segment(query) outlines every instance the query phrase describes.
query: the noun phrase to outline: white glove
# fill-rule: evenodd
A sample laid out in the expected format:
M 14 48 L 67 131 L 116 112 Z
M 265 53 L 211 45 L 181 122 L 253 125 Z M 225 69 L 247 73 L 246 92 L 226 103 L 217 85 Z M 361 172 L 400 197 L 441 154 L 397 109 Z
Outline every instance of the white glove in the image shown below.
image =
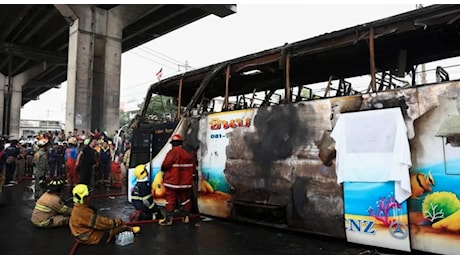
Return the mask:
M 143 204 L 147 207 L 151 206 L 150 205 L 150 202 L 147 200 L 143 200 Z

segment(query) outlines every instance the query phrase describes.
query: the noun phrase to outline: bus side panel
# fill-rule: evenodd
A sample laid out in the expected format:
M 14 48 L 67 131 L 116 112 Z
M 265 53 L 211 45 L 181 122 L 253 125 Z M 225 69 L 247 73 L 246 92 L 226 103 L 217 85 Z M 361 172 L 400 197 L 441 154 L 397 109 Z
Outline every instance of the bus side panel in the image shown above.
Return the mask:
M 252 117 L 246 110 L 211 114 L 202 126 L 206 131 L 205 151 L 202 151 L 201 168 L 204 180 L 213 184 L 225 182 L 229 184 L 224 197 L 217 188 L 220 208 L 216 206 L 218 200 L 203 196 L 203 190 L 199 194 L 200 212 L 214 216 L 231 217 L 243 220 L 272 225 L 309 232 L 344 238 L 343 202 L 341 185 L 337 184 L 334 165 L 329 161 L 327 167 L 320 157 L 320 146 L 326 144 L 327 151 L 331 143 L 324 137 L 326 132 L 331 130 L 333 107 L 343 112 L 349 109 L 358 109 L 361 103 L 360 97 L 351 97 L 339 100 L 329 99 L 260 108 L 254 111 Z M 230 127 L 223 131 L 229 122 L 242 122 L 242 126 Z M 220 167 L 210 168 L 218 162 Z M 204 206 L 206 201 L 209 206 Z
M 204 214 L 225 218 L 230 218 L 232 215 L 233 203 L 232 205 L 234 188 L 229 184 L 224 173 L 228 158 L 227 149 L 231 137 L 231 133 L 237 131 L 247 131 L 252 127 L 252 123 L 256 110 L 252 109 L 241 110 L 211 114 L 202 118 L 199 124 L 200 126 L 198 135 L 200 140 L 200 147 L 198 155 L 199 163 L 199 192 L 197 196 L 199 211 Z
M 460 115 L 459 110 L 460 82 L 450 82 L 437 84 L 429 87 L 419 88 L 416 97 L 420 102 L 421 117 L 414 121 L 415 137 L 410 141 L 412 158 L 411 179 L 412 196 L 409 202 L 409 218 L 411 226 L 411 245 L 413 249 L 442 254 L 460 254 L 460 145 L 458 137 L 460 137 Z
M 410 178 L 412 194 L 408 201 L 411 249 L 442 254 L 460 254 L 460 199 L 460 141 L 460 118 L 458 97 L 460 96 L 460 82 L 447 82 L 428 85 L 416 88 L 402 89 L 374 94 L 363 95 L 363 103 L 362 110 L 397 106 L 401 107 L 408 130 L 408 134 L 410 145 L 412 166 L 410 170 Z

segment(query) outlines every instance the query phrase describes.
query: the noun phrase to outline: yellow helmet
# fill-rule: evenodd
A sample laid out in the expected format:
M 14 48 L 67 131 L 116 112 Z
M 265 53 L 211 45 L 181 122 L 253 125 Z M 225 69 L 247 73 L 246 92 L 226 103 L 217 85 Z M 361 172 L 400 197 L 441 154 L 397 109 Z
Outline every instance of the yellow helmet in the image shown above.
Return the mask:
M 148 173 L 145 164 L 141 164 L 137 166 L 136 166 L 134 170 L 134 174 L 137 179 L 140 180 L 144 179 L 147 175 Z
M 72 191 L 74 204 L 75 203 L 83 204 L 84 200 L 84 197 L 89 196 L 89 193 L 88 186 L 84 184 L 79 184 L 75 186 Z

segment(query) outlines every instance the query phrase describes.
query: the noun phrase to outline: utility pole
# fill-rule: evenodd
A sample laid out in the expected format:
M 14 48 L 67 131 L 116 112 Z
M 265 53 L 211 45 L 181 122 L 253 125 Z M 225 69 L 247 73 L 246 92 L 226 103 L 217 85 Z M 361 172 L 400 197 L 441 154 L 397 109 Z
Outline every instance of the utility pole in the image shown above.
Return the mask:
M 424 63 L 422 64 L 421 65 L 421 73 L 420 71 L 421 84 L 426 84 L 427 82 L 426 68 L 426 64 Z M 422 4 L 416 4 L 416 9 L 418 9 L 423 8 Z
M 186 60 L 184 65 L 178 64 L 178 71 L 181 71 L 181 67 L 185 68 L 184 69 L 184 72 L 187 72 L 188 69 L 193 67 L 189 66 L 188 61 Z

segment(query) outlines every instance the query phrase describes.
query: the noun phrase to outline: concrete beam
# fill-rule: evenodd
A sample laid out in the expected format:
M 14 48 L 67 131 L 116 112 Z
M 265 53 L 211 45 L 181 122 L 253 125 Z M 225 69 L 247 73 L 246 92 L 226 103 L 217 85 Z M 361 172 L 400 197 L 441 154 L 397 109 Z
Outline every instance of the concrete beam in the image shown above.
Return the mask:
M 31 48 L 31 47 L 14 44 L 0 40 L 0 53 L 11 53 L 15 56 L 21 57 L 33 60 L 40 61 L 44 60 L 49 62 L 58 64 L 67 63 L 67 55 L 57 52 L 45 51 L 47 50 L 36 48 Z
M 54 6 L 66 20 L 69 24 L 70 25 L 72 25 L 78 18 L 78 16 L 70 6 L 71 5 L 63 4 L 54 4 Z
M 154 4 L 156 5 L 120 5 L 113 8 L 109 10 L 109 13 L 114 16 L 118 17 L 121 23 L 121 28 L 124 28 L 137 21 L 141 19 L 147 15 L 161 8 L 163 5 Z
M 0 113 L 0 132 L 3 128 L 4 122 L 4 116 L 3 118 L 4 112 L 5 92 L 6 88 L 6 78 L 1 72 L 0 74 Z M 7 134 L 5 133 L 0 133 L 1 134 Z
M 190 5 L 193 6 L 198 7 L 203 10 L 209 13 L 213 14 L 222 18 L 235 13 L 237 12 L 237 8 L 236 4 L 207 4 L 203 5 Z

